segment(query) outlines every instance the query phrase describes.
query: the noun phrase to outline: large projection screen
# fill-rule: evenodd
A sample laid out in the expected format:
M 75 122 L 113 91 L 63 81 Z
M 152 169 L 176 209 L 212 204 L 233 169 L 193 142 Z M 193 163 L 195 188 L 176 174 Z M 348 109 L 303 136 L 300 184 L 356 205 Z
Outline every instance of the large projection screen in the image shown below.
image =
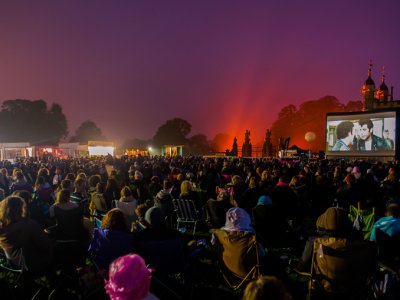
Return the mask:
M 395 156 L 396 142 L 396 111 L 386 111 L 384 112 L 378 112 L 351 114 L 340 113 L 336 114 L 332 113 L 327 115 L 326 124 L 326 156 L 361 156 L 365 157 L 372 156 Z

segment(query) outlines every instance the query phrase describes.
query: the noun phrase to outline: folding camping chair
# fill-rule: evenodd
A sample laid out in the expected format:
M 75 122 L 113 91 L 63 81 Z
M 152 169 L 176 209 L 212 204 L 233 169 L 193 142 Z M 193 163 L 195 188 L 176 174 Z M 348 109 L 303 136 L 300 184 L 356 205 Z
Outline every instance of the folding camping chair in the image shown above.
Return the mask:
M 261 274 L 260 267 L 259 249 L 257 240 L 255 234 L 250 232 L 230 232 L 220 229 L 214 229 L 210 231 L 214 235 L 215 241 L 215 247 L 217 255 L 218 264 L 221 272 L 225 280 L 232 289 L 236 290 L 240 289 L 243 285 L 251 280 L 258 278 Z
M 200 220 L 199 216 L 194 203 L 193 200 L 179 199 L 174 199 L 173 201 L 174 209 L 177 215 L 177 229 L 179 230 L 181 222 L 182 223 L 187 223 L 194 224 L 193 235 L 195 234 L 197 224 Z
M 375 209 L 374 207 L 366 209 L 361 209 L 360 201 L 359 203 L 358 201 L 357 208 L 352 205 L 350 205 L 349 212 L 349 217 L 350 219 L 353 223 L 353 227 L 357 230 L 361 232 L 362 232 L 364 239 L 367 240 L 369 239 L 373 226 L 375 222 Z
M 324 238 L 318 238 L 314 241 L 313 250 L 308 299 L 367 299 L 367 295 L 371 293 L 371 285 L 370 281 L 376 264 L 376 248 L 374 244 L 368 241 L 351 241 L 344 239 L 329 237 Z
M 28 298 L 33 300 L 42 297 L 42 291 L 47 289 L 46 284 L 43 282 L 48 279 L 47 274 L 33 274 L 27 270 L 27 267 L 25 263 L 25 258 L 21 248 L 21 258 L 20 265 L 23 267 L 18 267 L 11 264 L 6 257 L 6 255 L 0 247 L 0 281 L 4 281 L 7 287 L 7 290 L 1 290 L 2 296 L 8 299 L 15 299 Z

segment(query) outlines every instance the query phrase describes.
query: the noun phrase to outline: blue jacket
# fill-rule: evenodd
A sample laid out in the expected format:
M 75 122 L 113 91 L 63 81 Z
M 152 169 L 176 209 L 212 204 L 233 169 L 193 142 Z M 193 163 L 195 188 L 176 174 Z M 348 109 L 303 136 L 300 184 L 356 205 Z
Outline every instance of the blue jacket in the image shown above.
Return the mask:
M 94 262 L 101 268 L 108 270 L 110 263 L 118 257 L 128 254 L 133 252 L 133 235 L 129 232 L 125 232 L 114 230 L 96 228 L 93 234 L 93 238 L 89 246 L 89 252 L 92 252 L 94 257 Z

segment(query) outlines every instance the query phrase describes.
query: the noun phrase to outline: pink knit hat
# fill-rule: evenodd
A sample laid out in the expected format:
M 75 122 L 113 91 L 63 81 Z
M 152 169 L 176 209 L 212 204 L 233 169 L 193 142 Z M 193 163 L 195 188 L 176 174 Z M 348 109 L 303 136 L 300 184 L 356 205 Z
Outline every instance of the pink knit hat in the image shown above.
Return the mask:
M 105 290 L 112 300 L 139 300 L 145 298 L 149 291 L 151 279 L 151 271 L 147 268 L 143 259 L 138 255 L 134 254 L 130 254 L 118 258 L 111 263 L 109 270 L 109 280 L 105 280 Z
M 361 173 L 359 168 L 356 166 L 354 166 L 351 172 L 351 174 L 360 173 Z

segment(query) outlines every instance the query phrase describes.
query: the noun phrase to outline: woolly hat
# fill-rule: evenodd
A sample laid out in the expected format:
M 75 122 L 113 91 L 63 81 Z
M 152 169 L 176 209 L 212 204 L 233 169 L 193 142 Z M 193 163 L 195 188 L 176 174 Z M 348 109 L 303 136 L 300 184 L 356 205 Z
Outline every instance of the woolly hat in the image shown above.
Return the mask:
M 118 258 L 111 263 L 109 270 L 109 280 L 105 280 L 105 287 L 106 293 L 110 296 L 111 300 L 139 300 L 145 298 L 149 291 L 151 279 L 151 271 L 147 268 L 143 259 L 138 255 L 134 254 L 130 254 Z
M 263 195 L 259 197 L 257 205 L 272 205 L 272 200 L 270 199 L 271 198 L 265 195 Z
M 353 174 L 357 173 L 361 173 L 359 168 L 356 166 L 354 166 L 351 172 Z
M 145 221 L 152 226 L 156 227 L 163 226 L 165 223 L 165 216 L 161 209 L 158 207 L 153 207 L 149 209 L 148 209 L 145 214 Z
M 234 207 L 229 209 L 226 214 L 226 221 L 225 225 L 221 229 L 228 231 L 244 231 L 255 232 L 251 225 L 251 219 L 248 213 L 243 209 L 238 207 Z

